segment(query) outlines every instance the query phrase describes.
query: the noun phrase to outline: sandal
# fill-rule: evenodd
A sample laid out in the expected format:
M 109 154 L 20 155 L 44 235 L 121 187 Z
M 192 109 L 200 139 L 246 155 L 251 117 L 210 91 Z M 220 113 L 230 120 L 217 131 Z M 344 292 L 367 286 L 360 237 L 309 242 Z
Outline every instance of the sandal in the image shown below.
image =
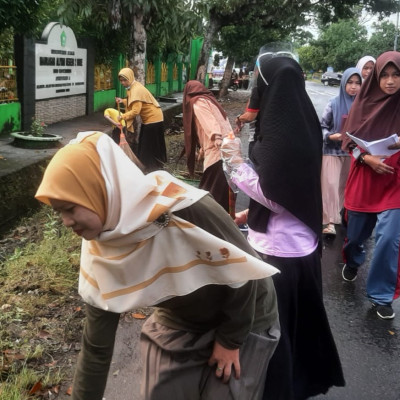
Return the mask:
M 330 223 L 323 229 L 322 233 L 326 235 L 336 236 L 336 232 L 335 225 Z

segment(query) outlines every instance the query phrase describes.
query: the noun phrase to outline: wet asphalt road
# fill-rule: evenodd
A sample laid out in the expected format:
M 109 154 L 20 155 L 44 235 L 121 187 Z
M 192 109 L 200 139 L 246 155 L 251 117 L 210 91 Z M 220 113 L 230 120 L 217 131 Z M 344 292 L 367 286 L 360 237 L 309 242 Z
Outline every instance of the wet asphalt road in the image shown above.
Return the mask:
M 341 276 L 342 263 L 341 248 L 345 229 L 337 225 L 337 236 L 333 239 L 324 239 L 322 265 L 324 298 L 326 308 L 342 362 L 346 383 L 345 388 L 331 388 L 327 394 L 311 398 L 315 400 L 400 400 L 400 301 L 394 302 L 393 307 L 397 315 L 393 321 L 383 321 L 377 317 L 365 295 L 365 289 L 368 265 L 373 245 L 373 237 L 366 243 L 367 261 L 361 269 L 355 282 L 344 282 Z M 117 341 L 105 395 L 105 400 L 140 400 L 139 392 L 141 368 L 139 345 L 139 334 L 142 321 L 121 321 L 117 336 Z M 338 94 L 338 88 L 324 87 L 319 83 L 307 82 L 307 89 L 319 116 L 329 98 Z M 246 196 L 238 195 L 238 209 L 244 209 L 247 204 Z M 246 139 L 242 147 L 247 148 Z M 243 131 L 242 139 L 246 136 Z
M 341 359 L 346 381 L 346 388 L 332 388 L 327 395 L 314 397 L 319 400 L 400 400 L 400 378 L 399 374 L 400 360 L 400 302 L 394 302 L 393 307 L 398 317 L 391 321 L 379 319 L 366 297 L 365 291 L 369 260 L 373 249 L 374 238 L 370 238 L 366 244 L 367 260 L 360 270 L 356 282 L 344 282 L 341 275 L 343 264 L 341 257 L 341 248 L 344 232 L 344 228 L 338 227 L 336 239 L 324 239 L 324 245 L 322 263 L 324 298 L 326 308 Z

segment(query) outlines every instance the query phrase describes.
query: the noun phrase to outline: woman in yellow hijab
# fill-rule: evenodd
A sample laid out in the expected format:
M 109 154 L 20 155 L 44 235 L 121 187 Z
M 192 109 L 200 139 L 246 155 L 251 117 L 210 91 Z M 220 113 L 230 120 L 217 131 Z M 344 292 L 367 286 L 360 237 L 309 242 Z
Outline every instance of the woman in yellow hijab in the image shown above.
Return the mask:
M 279 271 L 259 259 L 231 218 L 205 191 L 193 187 L 161 170 L 144 175 L 108 135 L 97 132 L 81 132 L 75 140 L 57 152 L 49 164 L 36 194 L 38 200 L 51 206 L 60 213 L 63 223 L 82 238 L 79 292 L 85 301 L 86 321 L 73 386 L 72 400 L 102 400 L 113 352 L 114 342 L 120 314 L 140 307 L 155 306 L 155 311 L 142 327 L 141 342 L 143 365 L 142 395 L 144 400 L 233 399 L 261 399 L 267 367 L 280 335 L 275 290 L 270 276 Z
M 142 124 L 139 135 L 138 152 L 137 156 L 145 166 L 147 172 L 162 169 L 163 165 L 167 160 L 164 132 L 163 114 L 159 104 L 150 92 L 139 82 L 135 81 L 133 69 L 128 68 L 122 68 L 118 75 L 119 80 L 127 91 L 127 97 L 123 99 L 117 97 L 116 102 L 125 104 L 125 112 L 120 115 L 119 119 L 124 120 L 129 132 L 134 132 L 134 121 L 136 116 L 140 116 Z

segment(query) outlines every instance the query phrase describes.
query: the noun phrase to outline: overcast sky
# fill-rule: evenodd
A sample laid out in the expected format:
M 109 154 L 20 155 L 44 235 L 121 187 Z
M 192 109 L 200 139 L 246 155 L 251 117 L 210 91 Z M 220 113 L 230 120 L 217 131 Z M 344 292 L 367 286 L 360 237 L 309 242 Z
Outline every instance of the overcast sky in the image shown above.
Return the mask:
M 373 30 L 372 26 L 374 22 L 379 22 L 377 17 L 370 15 L 364 14 L 363 17 L 364 20 L 365 18 L 365 24 L 369 32 L 373 31 Z M 384 19 L 384 21 L 388 21 L 392 23 L 396 26 L 397 22 L 397 13 L 393 14 L 389 17 Z
M 373 23 L 375 22 L 379 22 L 377 17 L 372 14 L 364 13 L 363 13 L 362 17 L 362 21 L 366 27 L 368 31 L 369 35 L 373 32 Z M 311 24 L 306 29 L 310 31 L 313 34 L 314 38 L 318 38 L 318 31 L 316 27 Z M 397 21 L 397 13 L 393 14 L 389 17 L 384 19 L 383 21 L 388 21 L 396 25 Z

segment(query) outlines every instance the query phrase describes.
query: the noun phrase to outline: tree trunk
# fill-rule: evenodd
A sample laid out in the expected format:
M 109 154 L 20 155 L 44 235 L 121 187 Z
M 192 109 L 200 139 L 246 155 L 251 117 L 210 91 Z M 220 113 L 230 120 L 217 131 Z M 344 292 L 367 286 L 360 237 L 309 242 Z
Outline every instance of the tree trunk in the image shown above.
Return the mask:
M 204 40 L 197 67 L 196 75 L 196 79 L 200 81 L 200 82 L 204 84 L 207 71 L 209 58 L 212 47 L 212 41 L 215 36 L 221 27 L 221 23 L 218 17 L 212 9 L 210 12 L 210 20 L 208 28 L 204 36 Z
M 230 85 L 231 78 L 233 67 L 234 62 L 234 58 L 230 56 L 229 56 L 227 60 L 223 78 L 221 82 L 221 86 L 219 94 L 219 98 L 223 97 L 224 96 L 228 93 L 228 89 Z
M 147 42 L 147 36 L 145 28 L 143 22 L 143 12 L 139 9 L 133 9 L 132 18 L 132 25 L 130 34 L 129 57 L 129 63 L 135 74 L 135 79 L 144 85 L 145 83 L 145 62 Z
M 130 35 L 129 52 L 129 65 L 133 70 L 137 81 L 145 85 L 145 62 L 147 42 L 147 36 L 143 21 L 143 11 L 138 8 L 134 8 L 131 18 L 132 22 Z M 139 140 L 138 133 L 140 132 L 141 122 L 141 118 L 137 116 L 134 122 L 134 131 L 133 135 L 128 135 L 127 140 L 136 147 Z

